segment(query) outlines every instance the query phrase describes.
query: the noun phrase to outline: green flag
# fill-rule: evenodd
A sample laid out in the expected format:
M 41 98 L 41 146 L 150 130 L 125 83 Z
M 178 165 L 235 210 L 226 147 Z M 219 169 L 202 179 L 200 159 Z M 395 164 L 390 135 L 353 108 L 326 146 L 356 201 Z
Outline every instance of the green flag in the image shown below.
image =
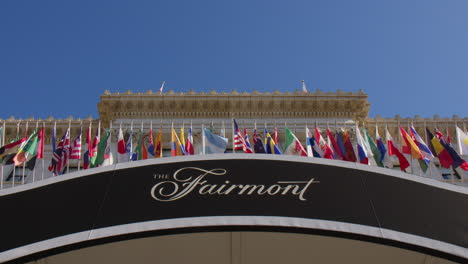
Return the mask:
M 111 133 L 110 128 L 106 133 L 103 139 L 99 142 L 96 157 L 97 158 L 93 161 L 95 162 L 91 164 L 91 167 L 96 167 L 100 166 L 104 162 L 106 151 L 107 144 L 108 138 L 109 138 Z
M 143 145 L 143 132 L 140 128 L 140 131 L 138 139 L 137 146 L 135 147 L 135 151 L 134 151 L 137 155 L 137 160 L 142 160 L 143 158 L 142 143 Z
M 382 156 L 380 150 L 379 150 L 375 141 L 369 134 L 365 128 L 363 128 L 363 131 L 365 135 L 364 141 L 370 148 L 373 154 L 375 162 L 376 162 L 379 167 L 384 167 L 382 161 Z
M 37 150 L 37 146 L 38 140 L 37 130 L 36 129 L 30 136 L 27 141 L 25 141 L 23 145 L 22 145 L 17 153 L 13 159 L 15 166 L 21 165 L 24 162 L 30 157 L 34 156 Z

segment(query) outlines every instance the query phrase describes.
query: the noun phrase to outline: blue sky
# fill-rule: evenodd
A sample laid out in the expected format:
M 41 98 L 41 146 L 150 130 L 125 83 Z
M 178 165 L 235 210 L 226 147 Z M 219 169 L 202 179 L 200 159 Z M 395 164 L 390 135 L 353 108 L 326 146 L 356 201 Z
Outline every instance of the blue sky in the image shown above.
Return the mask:
M 432 117 L 435 113 L 442 117 L 468 116 L 468 1 L 462 0 L 320 0 L 281 1 L 275 0 L 224 1 L 220 0 L 124 1 L 2 0 L 0 4 L 0 84 L 3 106 L 0 118 L 6 118 L 10 116 L 44 118 L 51 115 L 58 118 L 98 116 L 96 104 L 106 88 L 113 92 L 157 90 L 162 80 L 166 81 L 168 89 L 179 91 L 237 90 L 242 91 L 293 91 L 301 87 L 300 80 L 305 79 L 309 90 L 335 91 L 339 89 L 356 92 L 361 89 L 368 94 L 371 105 L 370 116 L 380 115 L 391 118 L 395 115 Z

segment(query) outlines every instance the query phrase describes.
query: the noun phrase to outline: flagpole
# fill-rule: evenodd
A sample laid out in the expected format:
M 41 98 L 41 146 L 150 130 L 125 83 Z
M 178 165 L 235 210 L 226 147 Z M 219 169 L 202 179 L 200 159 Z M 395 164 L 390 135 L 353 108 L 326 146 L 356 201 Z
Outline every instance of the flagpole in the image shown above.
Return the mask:
M 82 141 L 81 139 L 82 133 L 82 127 L 83 129 L 82 125 L 83 123 L 81 120 L 80 125 L 80 136 L 79 134 L 80 140 L 80 150 L 78 162 L 77 169 L 77 171 L 80 171 L 81 156 L 83 155 L 81 155 L 82 143 L 81 145 Z
M 231 125 L 232 129 L 232 149 L 233 153 L 237 153 L 235 151 L 235 144 L 234 139 L 235 133 L 234 129 L 235 131 L 234 124 L 234 118 L 232 118 L 232 127 Z M 224 120 L 223 122 L 223 129 L 224 127 Z
M 206 145 L 205 141 L 205 137 L 204 124 L 202 124 L 202 154 L 205 155 L 205 143 Z
M 23 162 L 22 175 L 22 185 L 26 184 L 25 183 L 25 170 L 26 162 Z M 25 137 L 29 136 L 28 135 L 29 121 L 26 122 Z
M 150 136 L 150 144 L 152 141 L 153 146 L 153 155 L 152 155 L 153 157 L 152 158 L 156 157 L 154 155 L 155 152 L 154 151 L 155 150 L 154 147 L 154 141 L 152 127 L 152 120 L 150 120 L 150 131 L 148 135 L 149 138 Z M 149 151 L 146 152 L 148 152 L 148 156 L 150 155 Z
M 161 133 L 160 136 L 161 134 L 160 141 L 160 158 L 164 157 L 163 156 L 163 152 L 162 143 L 163 130 L 162 119 L 160 119 L 160 128 L 158 133 L 159 135 L 159 131 Z
M 32 174 L 33 178 L 33 182 L 35 182 L 35 171 L 36 167 L 34 163 L 33 171 L 32 172 L 33 176 Z M 36 132 L 38 128 L 38 121 L 36 121 Z M 36 159 L 35 164 L 37 161 L 37 144 L 36 147 Z M 26 164 L 26 161 L 25 162 Z
M 70 145 L 71 147 L 71 142 L 70 142 L 69 143 L 68 150 L 64 150 L 66 151 L 67 159 L 67 173 L 69 173 L 69 167 L 71 151 Z M 70 140 L 69 141 L 71 141 L 72 137 L 71 136 L 71 119 L 69 122 L 69 128 L 68 126 Z M 66 143 L 66 138 L 65 141 Z
M 427 137 L 427 132 L 426 121 L 424 121 L 424 128 L 425 138 L 423 138 L 427 141 L 425 142 L 429 148 L 430 145 L 429 144 L 429 141 Z M 434 160 L 435 159 L 429 161 L 430 178 L 433 178 L 433 173 L 431 167 L 432 164 L 433 166 Z M 428 149 L 432 152 L 431 148 Z
M 133 121 L 132 119 L 131 124 L 129 138 L 130 142 L 129 157 L 129 161 L 132 161 L 133 151 Z
M 461 146 L 460 142 L 460 138 L 456 135 L 458 134 L 457 131 L 458 133 L 457 127 L 458 129 L 457 123 L 455 120 L 455 135 L 457 139 L 457 142 L 458 146 Z M 462 187 L 464 183 L 464 174 L 462 174 L 460 175 L 461 179 Z M 462 151 L 460 150 L 459 150 L 460 152 Z
M 44 156 L 42 159 L 42 167 L 41 180 L 44 180 L 44 173 L 45 167 Z M 43 137 L 42 139 L 45 144 L 45 122 L 43 122 L 43 126 L 44 132 Z M 44 148 L 42 151 L 44 152 Z M 44 143 L 43 145 L 45 145 Z
M 13 180 L 12 187 L 15 187 L 15 183 L 16 169 L 16 165 L 13 165 Z M 19 130 L 20 122 L 21 122 L 20 120 L 17 124 L 17 129 L 16 133 L 18 139 L 19 136 Z
M 55 147 L 56 141 L 55 142 L 56 132 L 56 122 L 55 120 L 52 134 L 51 146 L 52 144 L 52 158 L 53 160 L 54 153 L 55 155 L 56 145 Z M 52 176 L 57 176 L 55 175 L 56 173 L 56 165 L 52 170 Z M 52 165 L 52 160 L 51 162 Z
M 4 172 L 4 167 L 3 162 L 2 160 L 1 167 L 1 175 L 0 186 L 0 190 L 4 189 L 3 188 Z M 3 124 L 2 135 L 1 142 L 3 147 L 5 144 L 5 133 L 6 125 L 4 120 Z

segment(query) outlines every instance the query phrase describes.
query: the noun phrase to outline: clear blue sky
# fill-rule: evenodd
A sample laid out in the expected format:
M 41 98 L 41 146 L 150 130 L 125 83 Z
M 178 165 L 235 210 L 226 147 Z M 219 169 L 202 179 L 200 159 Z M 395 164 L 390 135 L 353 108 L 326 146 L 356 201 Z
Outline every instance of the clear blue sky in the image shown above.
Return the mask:
M 293 91 L 301 87 L 300 80 L 305 79 L 309 90 L 335 91 L 339 89 L 356 92 L 361 89 L 368 93 L 371 104 L 370 116 L 381 115 L 385 117 L 419 115 L 430 118 L 435 114 L 450 118 L 453 114 L 468 117 L 468 0 L 303 0 L 299 1 L 257 0 L 224 1 L 220 0 L 123 1 L 3 0 L 0 4 L 0 86 L 3 105 L 0 118 L 7 118 L 12 115 L 18 118 L 51 116 L 63 118 L 70 115 L 77 117 L 98 116 L 96 103 L 105 89 L 115 92 L 157 90 L 162 80 L 167 81 L 167 89 L 205 91 L 214 90 L 263 91 Z

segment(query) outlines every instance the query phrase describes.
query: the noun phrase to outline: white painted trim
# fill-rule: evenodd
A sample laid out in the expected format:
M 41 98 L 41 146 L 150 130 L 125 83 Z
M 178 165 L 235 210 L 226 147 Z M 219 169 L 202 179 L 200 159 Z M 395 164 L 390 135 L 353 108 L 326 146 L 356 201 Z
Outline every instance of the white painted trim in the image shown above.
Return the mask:
M 211 226 L 265 226 L 288 227 L 302 228 L 335 231 L 356 234 L 385 239 L 392 240 L 436 250 L 468 259 L 468 249 L 458 246 L 427 238 L 386 229 L 381 229 L 376 227 L 332 221 L 312 219 L 283 217 L 257 216 L 217 216 L 213 217 L 203 217 L 181 218 L 165 220 L 160 220 L 128 224 L 85 231 L 42 241 L 13 249 L 0 253 L 0 262 L 12 260 L 36 253 L 76 243 L 114 236 L 139 232 L 165 230 L 171 229 Z
M 11 194 L 36 188 L 81 177 L 91 176 L 99 173 L 144 166 L 160 164 L 195 161 L 214 160 L 262 160 L 285 161 L 307 163 L 332 166 L 353 169 L 381 174 L 392 177 L 399 178 L 432 186 L 438 188 L 456 192 L 464 194 L 468 194 L 468 188 L 447 183 L 435 180 L 384 168 L 370 166 L 351 162 L 318 158 L 287 155 L 255 154 L 211 154 L 207 155 L 198 155 L 186 156 L 168 157 L 136 161 L 116 164 L 108 166 L 79 171 L 63 175 L 48 178 L 44 180 L 17 186 L 16 187 L 0 190 L 0 196 Z

